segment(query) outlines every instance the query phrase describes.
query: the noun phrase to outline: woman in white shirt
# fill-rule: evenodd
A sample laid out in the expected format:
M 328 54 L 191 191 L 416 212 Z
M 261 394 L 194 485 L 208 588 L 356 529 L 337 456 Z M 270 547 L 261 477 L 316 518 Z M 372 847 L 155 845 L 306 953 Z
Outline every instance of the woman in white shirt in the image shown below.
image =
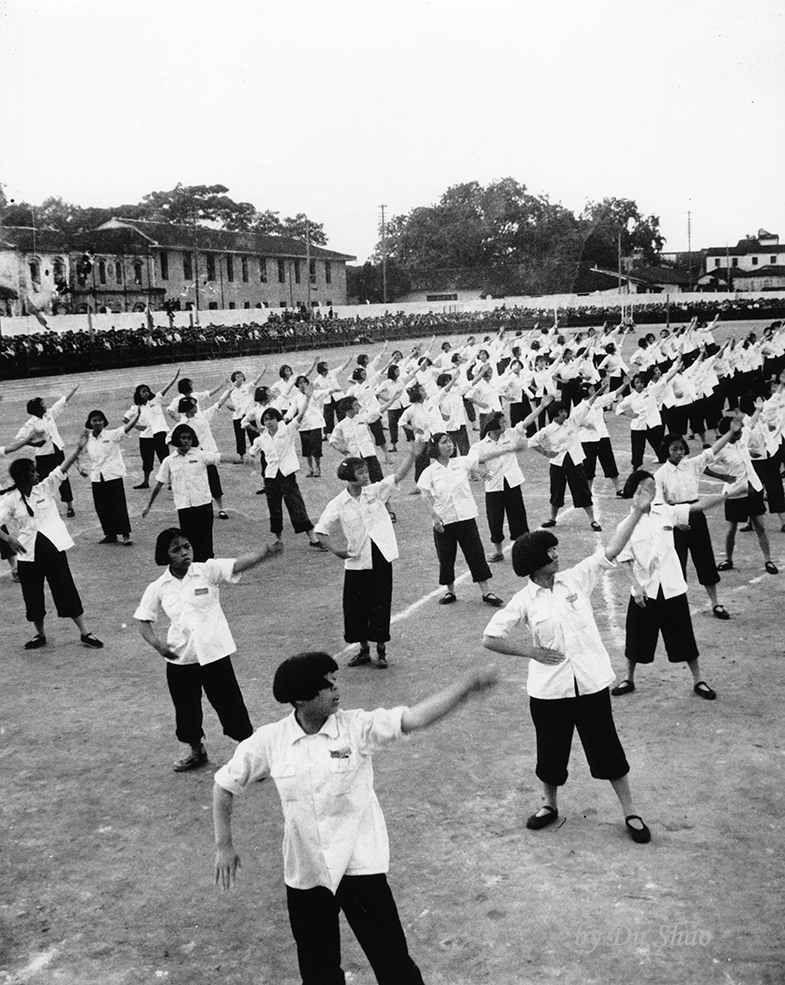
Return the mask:
M 153 469 L 156 455 L 161 463 L 169 452 L 167 447 L 166 436 L 169 430 L 161 403 L 164 396 L 177 380 L 180 374 L 179 368 L 166 386 L 156 393 L 146 384 L 138 384 L 134 391 L 133 404 L 123 417 L 123 424 L 127 423 L 136 413 L 137 408 L 141 408 L 140 418 L 137 422 L 137 427 L 140 431 L 139 440 L 139 449 L 142 462 L 143 477 L 141 482 L 132 488 L 137 489 L 149 488 L 149 477 Z
M 525 823 L 528 829 L 538 830 L 554 822 L 559 816 L 557 797 L 559 787 L 566 783 L 573 732 L 577 728 L 593 778 L 609 780 L 622 806 L 626 827 L 633 841 L 646 844 L 651 838 L 649 829 L 635 810 L 628 781 L 629 765 L 615 728 L 608 688 L 615 677 L 608 652 L 602 642 L 593 614 L 591 594 L 605 571 L 610 570 L 653 498 L 653 487 L 637 490 L 629 517 L 620 524 L 609 545 L 565 571 L 561 571 L 557 550 L 558 540 L 549 530 L 538 530 L 520 537 L 513 546 L 512 560 L 515 573 L 530 580 L 486 626 L 482 645 L 496 652 L 529 659 L 527 688 L 537 741 L 536 775 L 542 783 L 544 803 Z M 516 630 L 527 625 L 531 633 L 531 643 L 519 641 Z
M 266 367 L 263 366 L 254 381 L 247 382 L 244 373 L 239 370 L 233 371 L 230 377 L 231 387 L 229 395 L 229 399 L 232 409 L 232 420 L 237 454 L 244 455 L 247 447 L 246 439 L 254 440 L 255 436 L 247 435 L 243 427 L 243 419 L 253 405 L 255 389 L 266 372 Z
M 103 648 L 103 643 L 86 627 L 82 603 L 73 579 L 65 552 L 75 545 L 59 513 L 54 495 L 66 479 L 66 473 L 88 441 L 86 435 L 82 434 L 76 447 L 58 466 L 43 479 L 39 478 L 35 462 L 27 458 L 15 459 L 8 468 L 15 485 L 0 498 L 0 537 L 18 557 L 18 569 L 28 621 L 34 623 L 36 634 L 24 647 L 28 650 L 41 648 L 48 642 L 43 628 L 46 612 L 44 598 L 44 580 L 48 582 L 59 618 L 72 618 L 79 630 L 81 642 L 90 648 Z
M 148 586 L 134 615 L 143 638 L 165 659 L 168 686 L 175 709 L 177 739 L 190 747 L 190 752 L 175 762 L 174 770 L 181 773 L 207 763 L 208 757 L 203 743 L 202 690 L 217 713 L 225 734 L 239 742 L 251 735 L 253 730 L 231 660 L 236 647 L 220 603 L 220 583 L 237 584 L 241 573 L 282 552 L 282 545 L 276 543 L 235 559 L 217 559 L 195 562 L 193 547 L 180 529 L 168 528 L 158 535 L 155 551 L 155 563 L 166 568 L 164 574 Z M 159 638 L 154 628 L 161 609 L 171 622 L 165 642 Z
M 108 429 L 108 421 L 102 410 L 94 410 L 89 413 L 85 424 L 87 439 L 85 451 L 90 460 L 89 472 L 76 463 L 82 476 L 90 475 L 94 504 L 104 535 L 101 544 L 117 543 L 118 535 L 122 537 L 122 543 L 127 546 L 133 544 L 129 534 L 131 529 L 123 480 L 127 472 L 119 444 L 136 425 L 142 410 L 141 406 L 137 406 L 135 415 L 123 426 L 113 429 Z
M 297 392 L 292 401 L 287 417 L 299 416 L 298 432 L 300 436 L 302 457 L 306 460 L 309 470 L 305 477 L 321 478 L 321 469 L 323 430 L 325 426 L 325 418 L 323 412 L 323 406 L 327 393 L 324 389 L 318 390 L 310 385 L 308 377 L 300 374 L 295 380 L 295 388 Z

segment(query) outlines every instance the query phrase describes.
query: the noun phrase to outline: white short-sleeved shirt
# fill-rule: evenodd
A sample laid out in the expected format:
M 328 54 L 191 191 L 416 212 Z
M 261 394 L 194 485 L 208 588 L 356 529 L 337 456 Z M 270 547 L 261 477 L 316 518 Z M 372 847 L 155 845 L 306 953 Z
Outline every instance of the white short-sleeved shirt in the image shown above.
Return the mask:
M 389 475 L 380 482 L 371 484 L 361 489 L 360 495 L 356 500 L 346 489 L 328 504 L 315 527 L 315 532 L 330 536 L 339 524 L 347 541 L 347 550 L 352 556 L 344 560 L 344 567 L 348 570 L 368 570 L 372 568 L 372 541 L 386 560 L 391 562 L 399 557 L 397 542 L 390 515 L 385 506 L 396 486 L 395 475 Z
M 189 394 L 178 393 L 173 399 L 168 406 L 166 410 L 176 415 L 180 413 L 179 408 L 180 401 L 187 396 L 195 400 L 198 407 L 202 402 L 210 397 L 210 391 L 193 391 Z
M 281 476 L 288 476 L 300 470 L 300 464 L 294 444 L 298 429 L 294 420 L 287 423 L 280 421 L 275 435 L 271 435 L 265 427 L 252 444 L 250 450 L 251 454 L 264 453 L 265 457 L 265 477 L 274 478 L 280 470 Z
M 167 432 L 169 428 L 161 404 L 163 393 L 159 392 L 145 404 L 139 405 L 133 404 L 124 415 L 123 419 L 126 423 L 136 417 L 137 410 L 141 411 L 135 425 L 144 427 L 143 431 L 138 432 L 140 438 L 152 439 L 156 433 Z
M 283 847 L 285 884 L 297 890 L 325 886 L 334 893 L 344 875 L 371 875 L 389 871 L 389 844 L 384 818 L 373 787 L 372 753 L 402 736 L 401 723 L 404 707 L 390 709 L 335 711 L 316 734 L 306 734 L 293 713 L 281 721 L 263 726 L 239 744 L 231 760 L 217 771 L 214 778 L 219 787 L 237 796 L 252 783 L 272 777 L 281 799 L 285 822 Z
M 13 536 L 20 541 L 25 553 L 19 553 L 18 561 L 34 561 L 36 536 L 39 532 L 48 538 L 57 550 L 64 551 L 74 546 L 74 542 L 60 515 L 54 495 L 60 485 L 66 478 L 66 474 L 59 466 L 33 487 L 27 502 L 34 515 L 31 516 L 20 492 L 15 489 L 0 497 L 0 524 L 7 524 Z
M 417 482 L 418 487 L 433 497 L 435 511 L 444 524 L 477 518 L 478 510 L 469 485 L 468 473 L 474 465 L 474 460 L 468 456 L 458 456 L 450 459 L 446 467 L 435 459 L 423 472 Z
M 485 480 L 485 492 L 503 491 L 505 481 L 512 487 L 521 486 L 525 480 L 517 456 L 517 452 L 524 438 L 520 429 L 516 426 L 505 430 L 497 442 L 487 436 L 472 446 L 468 457 L 480 464 L 483 452 L 507 450 L 508 453 L 481 463 L 488 472 L 488 476 Z
M 366 414 L 358 413 L 354 418 L 346 417 L 341 421 L 337 423 L 329 439 L 330 444 L 343 444 L 348 450 L 348 454 L 354 457 L 367 458 L 376 456 L 376 446 L 369 428 Z
M 85 449 L 90 460 L 91 482 L 111 481 L 118 478 L 122 478 L 127 474 L 125 465 L 120 448 L 120 444 L 127 435 L 124 427 L 113 429 L 104 428 L 97 437 L 90 433 Z
M 590 596 L 603 572 L 616 567 L 600 550 L 573 567 L 556 574 L 552 591 L 541 587 L 530 580 L 509 602 L 492 617 L 485 630 L 487 636 L 506 640 L 517 626 L 528 625 L 534 646 L 560 651 L 566 658 L 557 665 L 545 665 L 531 658 L 528 671 L 527 692 L 532 697 L 546 699 L 560 699 L 595 693 L 607 687 L 615 678 L 608 653 L 600 637 L 593 613 Z
M 179 510 L 209 504 L 212 500 L 206 468 L 208 464 L 218 465 L 222 455 L 204 452 L 197 448 L 192 448 L 183 456 L 179 451 L 175 451 L 162 461 L 155 480 L 164 485 L 171 484 L 175 508 Z
M 43 417 L 31 416 L 20 429 L 16 436 L 17 441 L 28 437 L 35 432 L 42 432 L 46 435 L 43 445 L 34 449 L 36 456 L 44 456 L 53 454 L 59 450 L 63 450 L 64 444 L 57 427 L 56 420 L 65 407 L 67 402 L 65 396 L 62 396 L 44 412 Z
M 203 562 L 193 562 L 182 579 L 176 578 L 168 568 L 157 580 L 148 586 L 134 615 L 135 619 L 145 622 L 156 622 L 161 609 L 171 621 L 167 636 L 167 647 L 178 656 L 176 664 L 208 664 L 234 653 L 236 647 L 220 603 L 220 591 L 218 586 L 222 582 L 237 583 L 241 575 L 232 573 L 236 559 L 213 559 Z
M 666 461 L 654 474 L 656 486 L 656 499 L 672 504 L 689 503 L 698 499 L 700 476 L 708 465 L 714 461 L 714 454 L 711 449 L 707 449 L 694 457 L 685 457 L 676 465 Z
M 665 599 L 686 593 L 687 587 L 679 559 L 674 546 L 673 529 L 676 525 L 689 523 L 689 504 L 674 506 L 663 503 L 653 503 L 649 512 L 641 516 L 624 548 L 617 558 L 619 562 L 632 561 L 635 576 L 648 598 L 656 599 L 661 588 Z

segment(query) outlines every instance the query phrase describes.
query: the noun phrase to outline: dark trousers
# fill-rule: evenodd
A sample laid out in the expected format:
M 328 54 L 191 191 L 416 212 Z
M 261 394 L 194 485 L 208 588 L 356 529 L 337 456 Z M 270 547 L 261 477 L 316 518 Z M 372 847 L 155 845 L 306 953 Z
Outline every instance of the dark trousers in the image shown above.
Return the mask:
M 397 445 L 399 434 L 399 420 L 403 413 L 404 408 L 388 409 L 388 427 L 390 440 L 392 445 Z
M 527 516 L 520 485 L 511 487 L 505 478 L 503 490 L 485 493 L 486 512 L 490 533 L 490 539 L 493 544 L 500 544 L 504 541 L 503 524 L 505 512 L 507 517 L 511 542 L 529 531 Z
M 246 433 L 242 426 L 242 418 L 233 418 L 232 421 L 236 446 L 236 451 L 238 455 L 244 455 L 246 450 Z
M 581 464 L 574 464 L 569 454 L 565 454 L 562 465 L 550 464 L 550 504 L 557 509 L 564 505 L 565 489 L 568 484 L 575 509 L 593 506 L 593 501 L 589 485 Z
M 645 446 L 647 441 L 658 456 L 664 435 L 663 432 L 663 426 L 660 425 L 646 430 L 630 430 L 631 448 L 631 465 L 632 471 L 640 469 L 642 464 L 645 450 Z
M 384 558 L 373 542 L 371 546 L 373 568 L 365 570 L 345 570 L 343 594 L 344 638 L 347 643 L 364 641 L 387 642 L 390 638 L 390 625 L 393 584 L 392 564 Z
M 450 431 L 446 433 L 452 440 L 455 446 L 454 456 L 460 455 L 463 456 L 469 454 L 470 444 L 467 430 L 464 424 L 456 431 Z
M 92 489 L 94 505 L 103 531 L 106 536 L 128 535 L 131 529 L 124 487 L 123 478 L 118 478 L 112 480 L 92 483 Z
M 474 582 L 487 581 L 492 577 L 484 552 L 475 519 L 470 519 L 444 525 L 442 533 L 434 529 L 434 539 L 440 567 L 439 585 L 451 585 L 455 580 L 455 560 L 459 544 L 470 570 Z
M 619 474 L 609 436 L 603 438 L 596 442 L 582 442 L 585 458 L 582 464 L 587 482 L 591 483 L 595 477 L 597 460 L 599 459 L 605 477 L 611 479 L 617 478 Z
M 26 608 L 26 617 L 29 622 L 37 622 L 43 620 L 46 614 L 44 595 L 44 580 L 48 582 L 58 616 L 62 618 L 74 618 L 82 615 L 84 611 L 79 594 L 74 583 L 65 551 L 59 551 L 44 534 L 38 533 L 35 544 L 33 559 L 26 555 L 19 555 L 17 567 Z
M 688 554 L 691 556 L 701 585 L 711 586 L 716 584 L 721 580 L 717 570 L 709 531 L 705 515 L 701 512 L 690 513 L 689 524 L 689 529 L 685 530 L 675 526 L 673 532 L 674 546 L 680 561 L 685 580 Z
M 547 699 L 530 698 L 530 709 L 537 736 L 537 758 L 536 775 L 542 782 L 556 786 L 564 785 L 568 777 L 568 768 L 573 732 L 577 728 L 593 778 L 615 780 L 629 773 L 629 766 L 615 728 L 608 687 L 599 692 L 562 699 Z
M 424 985 L 421 973 L 409 954 L 406 939 L 392 894 L 384 874 L 356 876 L 344 876 L 335 893 L 321 886 L 303 891 L 286 886 L 290 923 L 297 948 L 299 966 L 303 985 L 345 985 L 345 976 L 341 966 L 341 948 L 338 912 L 342 911 L 370 963 L 379 985 Z
M 146 478 L 153 470 L 155 456 L 161 463 L 168 454 L 168 448 L 166 442 L 166 432 L 156 432 L 152 438 L 139 438 L 139 447 L 143 473 Z
M 284 477 L 279 471 L 274 478 L 265 477 L 265 489 L 268 505 L 271 532 L 277 536 L 281 534 L 283 529 L 283 504 L 285 503 L 295 534 L 309 531 L 313 528 L 313 524 L 308 515 L 296 478 L 296 472 Z
M 202 689 L 219 717 L 224 733 L 239 742 L 251 735 L 253 730 L 239 685 L 236 679 L 230 656 L 205 665 L 194 664 L 180 665 L 167 662 L 167 681 L 176 716 L 176 735 L 179 741 L 196 747 L 203 737 Z
M 205 561 L 214 557 L 213 542 L 213 527 L 214 519 L 212 502 L 203 505 L 178 510 L 179 525 L 184 535 L 193 546 L 193 561 Z
M 47 455 L 39 455 L 35 456 L 36 469 L 40 480 L 46 477 L 66 459 L 62 449 L 57 449 L 54 453 Z M 61 501 L 67 504 L 73 503 L 73 494 L 70 481 L 67 477 L 60 485 L 59 489 Z
M 223 497 L 223 491 L 219 472 L 217 466 L 213 464 L 209 464 L 206 468 L 209 488 L 213 499 L 218 500 Z
M 695 638 L 686 593 L 665 600 L 661 588 L 656 599 L 647 598 L 645 607 L 638 606 L 632 596 L 629 601 L 626 622 L 625 657 L 633 663 L 652 663 L 661 631 L 669 662 L 689 662 L 698 658 L 699 654 Z
M 774 456 L 762 459 L 752 459 L 752 465 L 763 484 L 767 500 L 769 513 L 785 513 L 785 495 L 782 478 L 780 474 L 780 457 L 779 450 Z

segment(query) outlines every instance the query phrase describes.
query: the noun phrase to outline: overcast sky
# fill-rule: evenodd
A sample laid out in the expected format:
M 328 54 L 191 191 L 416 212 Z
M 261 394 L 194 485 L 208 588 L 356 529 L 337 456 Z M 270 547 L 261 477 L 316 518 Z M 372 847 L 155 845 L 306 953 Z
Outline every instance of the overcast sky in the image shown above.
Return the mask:
M 611 196 L 635 198 L 642 213 L 659 215 L 667 250 L 687 250 L 687 211 L 692 213 L 692 248 L 723 246 L 763 227 L 785 238 L 785 4 L 780 0 L 432 0 L 19 0 L 0 0 L 0 177 L 10 198 L 38 203 L 51 194 L 87 207 L 139 201 L 145 193 L 184 184 L 223 183 L 233 198 L 288 215 L 303 212 L 324 224 L 331 248 L 366 259 L 377 239 L 380 204 L 390 217 L 433 202 L 452 184 L 510 176 L 578 213 L 586 201 Z

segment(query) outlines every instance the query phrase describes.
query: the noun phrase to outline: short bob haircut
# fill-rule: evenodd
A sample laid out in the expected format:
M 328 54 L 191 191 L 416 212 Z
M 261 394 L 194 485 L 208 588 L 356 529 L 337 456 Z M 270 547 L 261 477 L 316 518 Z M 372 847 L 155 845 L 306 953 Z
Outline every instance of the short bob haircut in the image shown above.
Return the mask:
M 425 395 L 420 383 L 416 383 L 407 389 L 407 396 L 411 404 L 419 403 L 423 403 Z
M 152 394 L 153 392 L 149 385 L 143 383 L 138 385 L 137 385 L 134 391 L 133 401 L 135 405 L 140 406 L 144 403 L 141 397 L 142 390 L 146 390 Z
M 169 444 L 172 446 L 179 447 L 180 436 L 185 433 L 189 433 L 192 438 L 192 447 L 199 447 L 199 441 L 195 431 L 189 424 L 181 423 L 176 426 L 172 432 Z
M 640 469 L 633 472 L 627 479 L 623 488 L 623 498 L 628 499 L 632 499 L 639 485 L 645 480 L 654 478 L 652 474 L 645 470 Z
M 11 478 L 18 487 L 20 480 L 25 481 L 32 473 L 36 466 L 34 460 L 26 457 L 22 457 L 11 462 L 8 470 Z
M 549 406 L 549 413 L 553 416 L 563 411 L 569 412 L 569 406 L 563 400 L 554 400 Z
M 345 396 L 338 402 L 338 409 L 341 413 L 346 414 L 353 409 L 355 403 L 359 404 L 355 396 Z
M 245 380 L 245 374 L 240 370 L 236 370 L 231 373 L 230 380 L 235 383 L 241 376 Z
M 665 436 L 660 446 L 658 457 L 659 461 L 663 463 L 667 461 L 671 445 L 680 443 L 684 449 L 685 455 L 689 455 L 690 449 L 686 439 L 681 434 L 672 433 Z
M 297 701 L 309 701 L 316 697 L 320 691 L 330 687 L 325 675 L 339 671 L 337 663 L 328 653 L 320 651 L 298 653 L 282 662 L 276 670 L 273 682 L 273 694 L 278 703 L 295 705 Z
M 180 394 L 184 395 L 188 395 L 192 392 L 193 388 L 193 383 L 192 379 L 188 378 L 183 378 L 178 381 L 177 387 Z
M 161 566 L 166 566 L 170 563 L 169 550 L 173 541 L 177 538 L 188 539 L 181 529 L 172 527 L 164 530 L 160 532 L 156 540 L 154 557 L 156 565 Z
M 287 364 L 282 364 L 279 370 L 279 377 L 286 380 L 287 376 L 286 375 L 288 370 L 289 375 L 293 374 L 292 368 Z
M 265 386 L 259 386 L 255 388 L 254 395 L 254 401 L 258 403 L 268 403 L 271 399 L 271 392 L 269 387 Z
M 439 374 L 436 379 L 436 383 L 439 388 L 445 387 L 451 381 L 453 377 L 450 373 L 445 372 Z
M 45 405 L 43 399 L 40 397 L 35 397 L 28 400 L 26 407 L 27 413 L 41 417 L 45 412 Z
M 436 459 L 439 455 L 439 443 L 441 439 L 448 436 L 445 431 L 432 434 L 427 446 L 427 453 L 429 458 Z
M 299 387 L 302 381 L 307 385 L 310 383 L 309 378 L 304 375 L 298 375 L 295 380 L 295 387 Z
M 320 375 L 326 375 L 328 371 L 328 365 L 326 361 L 319 361 L 316 366 L 316 372 Z
M 519 536 L 513 544 L 511 555 L 513 570 L 520 577 L 528 576 L 549 564 L 551 560 L 549 550 L 559 544 L 558 538 L 548 530 L 539 529 Z
M 263 424 L 266 420 L 273 419 L 279 422 L 283 420 L 283 416 L 277 408 L 271 406 L 264 409 L 262 414 L 261 421 Z
M 89 412 L 84 427 L 87 428 L 91 428 L 91 420 L 95 417 L 99 417 L 102 419 L 104 427 L 108 427 L 108 421 L 104 413 L 99 409 L 94 409 Z
M 400 375 L 400 367 L 396 364 L 392 364 L 388 367 L 387 374 L 387 378 L 391 380 L 396 380 Z
M 367 464 L 362 458 L 356 457 L 348 457 L 341 462 L 337 471 L 337 478 L 343 481 L 356 481 L 356 469 L 362 467 L 367 469 Z
M 351 379 L 356 382 L 360 382 L 364 381 L 367 377 L 367 373 L 363 366 L 358 366 L 352 371 Z
M 181 414 L 193 409 L 195 411 L 198 407 L 198 402 L 191 396 L 182 396 L 178 403 L 178 410 Z

